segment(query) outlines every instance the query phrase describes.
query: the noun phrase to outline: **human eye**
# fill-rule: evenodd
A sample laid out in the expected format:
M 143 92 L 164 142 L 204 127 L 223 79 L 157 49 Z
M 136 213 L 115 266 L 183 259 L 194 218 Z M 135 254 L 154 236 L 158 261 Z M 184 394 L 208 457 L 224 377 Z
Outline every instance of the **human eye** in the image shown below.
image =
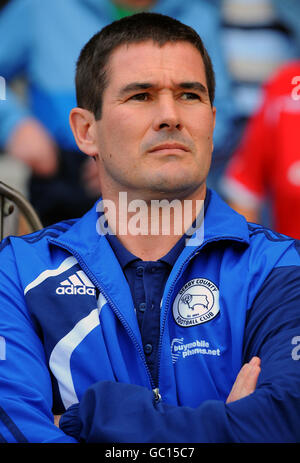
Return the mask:
M 145 92 L 140 93 L 132 95 L 129 99 L 131 100 L 138 101 L 148 101 L 149 99 L 149 95 L 150 97 L 149 93 Z
M 181 98 L 184 100 L 200 100 L 200 96 L 197 94 L 193 92 L 185 92 L 181 94 Z

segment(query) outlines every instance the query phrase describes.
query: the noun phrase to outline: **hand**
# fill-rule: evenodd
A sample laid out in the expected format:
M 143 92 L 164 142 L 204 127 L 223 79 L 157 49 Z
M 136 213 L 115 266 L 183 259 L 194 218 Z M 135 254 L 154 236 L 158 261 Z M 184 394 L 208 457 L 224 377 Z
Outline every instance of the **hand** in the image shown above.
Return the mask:
M 257 357 L 253 357 L 249 363 L 244 364 L 239 373 L 234 383 L 230 393 L 225 403 L 230 403 L 240 399 L 254 392 L 256 387 L 257 381 L 261 370 L 260 365 L 261 360 Z
M 19 124 L 8 141 L 6 148 L 8 153 L 26 164 L 31 168 L 33 172 L 39 175 L 46 176 L 53 175 L 56 171 L 58 166 L 57 149 L 55 142 L 41 124 L 36 119 L 26 119 L 25 121 Z
M 100 196 L 101 192 L 99 174 L 98 176 L 98 171 L 97 164 L 94 159 L 90 158 L 83 163 L 81 179 L 84 187 L 89 195 L 94 196 Z
M 62 415 L 54 415 L 54 423 L 58 428 L 59 426 L 59 421 Z

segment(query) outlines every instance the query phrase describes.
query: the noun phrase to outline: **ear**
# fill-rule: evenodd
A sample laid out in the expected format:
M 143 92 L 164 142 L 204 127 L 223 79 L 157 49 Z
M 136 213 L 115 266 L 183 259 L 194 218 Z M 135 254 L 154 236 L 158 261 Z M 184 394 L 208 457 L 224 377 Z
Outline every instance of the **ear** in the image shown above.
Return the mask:
M 97 155 L 97 149 L 96 142 L 94 134 L 95 134 L 95 118 L 92 112 L 88 111 L 88 110 L 76 107 L 71 110 L 69 118 L 70 125 L 77 145 L 81 151 L 90 156 L 94 156 Z
M 215 129 L 216 117 L 216 107 L 214 106 L 212 107 L 213 119 L 213 130 Z M 213 153 L 214 146 L 213 139 L 212 142 L 212 151 Z
M 216 107 L 214 106 L 212 107 L 213 117 L 213 128 L 215 128 L 216 118 Z

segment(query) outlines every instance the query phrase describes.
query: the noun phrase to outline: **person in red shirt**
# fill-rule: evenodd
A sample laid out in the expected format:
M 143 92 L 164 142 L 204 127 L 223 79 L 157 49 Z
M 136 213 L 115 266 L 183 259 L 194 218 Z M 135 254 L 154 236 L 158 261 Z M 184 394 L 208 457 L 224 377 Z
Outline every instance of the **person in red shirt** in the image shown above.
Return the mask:
M 222 181 L 222 190 L 225 197 L 232 207 L 246 217 L 248 221 L 259 222 L 263 202 L 268 199 L 271 205 L 272 229 L 295 238 L 300 239 L 300 61 L 288 63 L 279 69 L 265 84 L 262 101 L 259 109 L 249 120 L 240 144 L 229 163 Z

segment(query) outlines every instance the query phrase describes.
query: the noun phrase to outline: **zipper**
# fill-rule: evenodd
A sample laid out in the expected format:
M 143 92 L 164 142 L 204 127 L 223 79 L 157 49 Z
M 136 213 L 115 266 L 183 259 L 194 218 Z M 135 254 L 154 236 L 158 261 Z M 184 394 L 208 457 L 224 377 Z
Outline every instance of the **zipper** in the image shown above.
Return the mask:
M 164 317 L 162 323 L 162 327 L 160 335 L 158 350 L 158 376 L 157 381 L 158 385 L 157 392 L 159 392 L 160 378 L 160 365 L 162 346 L 162 341 L 166 320 L 167 316 L 169 312 L 169 305 L 171 297 L 172 294 L 176 283 L 183 269 L 188 262 L 190 262 L 193 257 L 198 254 L 201 248 L 196 251 L 195 251 L 183 262 L 178 271 L 175 277 L 167 295 L 166 300 L 165 306 L 166 308 L 164 315 Z
M 145 359 L 144 354 L 137 341 L 135 336 L 127 322 L 109 296 L 103 289 L 94 275 L 89 269 L 81 255 L 76 251 L 67 245 L 62 244 L 54 239 L 51 239 L 50 242 L 55 244 L 60 247 L 65 249 L 69 252 L 75 257 L 82 268 L 93 283 L 99 290 L 103 294 L 105 298 L 109 303 L 115 313 L 127 331 L 128 334 L 138 351 L 145 367 L 146 371 L 152 391 L 154 392 L 155 398 L 159 395 L 158 389 L 156 388 L 149 369 Z
M 179 277 L 187 263 L 188 263 L 200 252 L 203 247 L 209 243 L 221 241 L 223 239 L 221 238 L 217 239 L 211 239 L 206 241 L 198 248 L 187 258 L 185 260 L 180 267 L 174 279 L 172 284 L 166 297 L 166 301 L 165 305 L 166 309 L 164 315 L 162 323 L 162 327 L 160 335 L 158 350 L 158 375 L 157 382 L 158 386 L 153 392 L 156 390 L 159 394 L 160 376 L 160 365 L 162 346 L 162 340 L 166 321 L 169 310 L 170 300 L 176 283 Z M 233 239 L 236 241 L 244 241 L 235 237 L 228 237 L 228 239 Z
M 198 254 L 202 246 L 195 251 L 183 262 L 178 271 L 175 277 L 167 295 L 166 299 L 166 303 L 165 305 L 167 310 L 165 310 L 164 318 L 162 322 L 162 329 L 160 335 L 158 350 L 158 366 L 157 364 L 158 372 L 158 376 L 157 381 L 158 387 L 156 387 L 153 391 L 154 395 L 154 399 L 156 403 L 161 401 L 162 399 L 159 391 L 160 377 L 160 365 L 162 346 L 162 339 L 165 325 L 167 316 L 169 312 L 168 307 L 169 309 L 169 302 L 173 293 L 173 290 L 180 274 L 181 274 L 184 267 L 188 262 L 190 262 L 193 257 Z
M 161 401 L 161 399 L 162 401 L 161 396 L 159 392 L 159 390 L 160 389 L 157 388 L 153 389 L 154 397 L 155 404 L 156 403 L 157 403 Z

